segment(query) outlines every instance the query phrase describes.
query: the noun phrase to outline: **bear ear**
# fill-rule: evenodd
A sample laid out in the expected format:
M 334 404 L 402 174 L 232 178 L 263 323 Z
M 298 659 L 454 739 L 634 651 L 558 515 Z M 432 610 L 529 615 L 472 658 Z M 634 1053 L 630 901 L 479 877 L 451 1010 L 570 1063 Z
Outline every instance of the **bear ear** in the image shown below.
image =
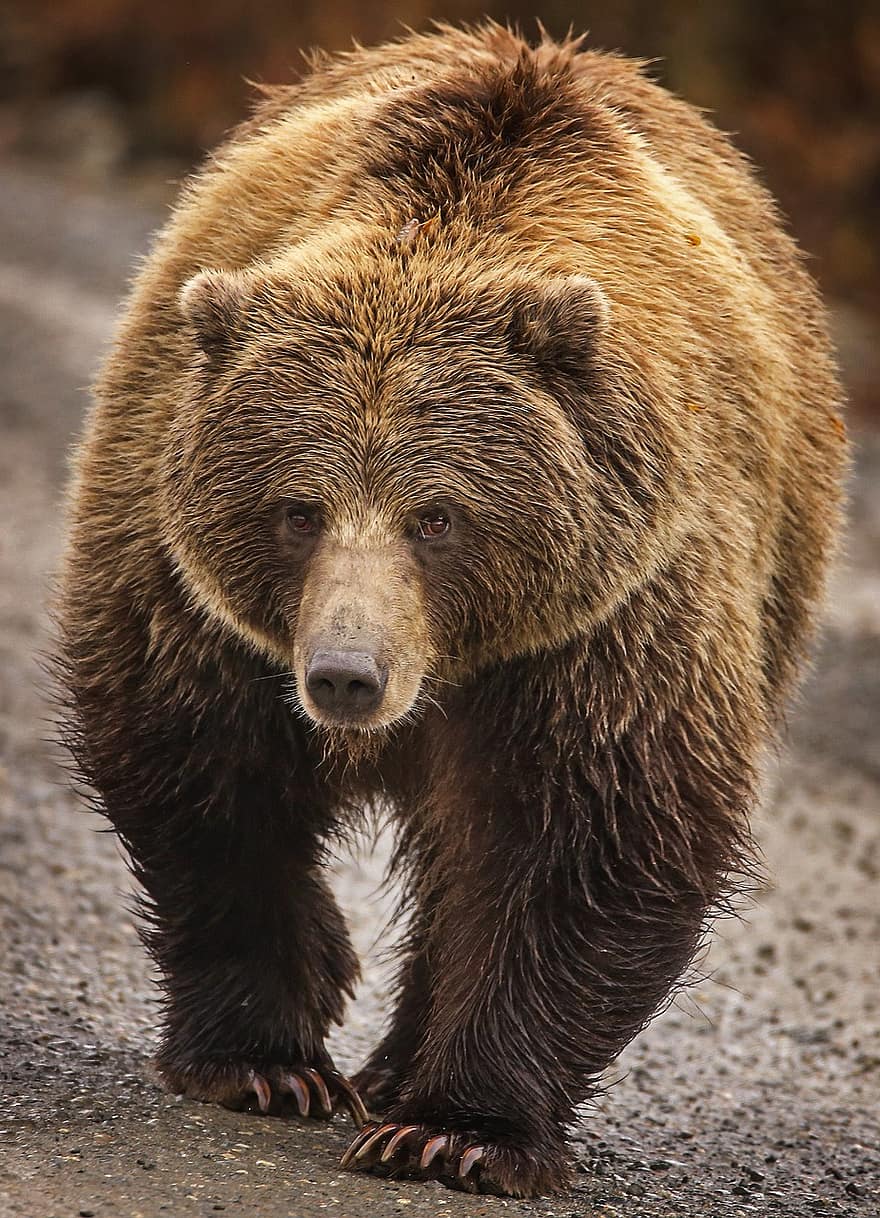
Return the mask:
M 606 296 L 597 283 L 584 274 L 555 277 L 524 286 L 515 298 L 511 321 L 511 338 L 515 348 L 532 356 L 546 373 L 553 375 L 578 376 L 593 364 L 596 349 L 608 325 L 610 307 Z
M 205 270 L 199 272 L 185 283 L 179 294 L 179 306 L 184 319 L 191 327 L 199 347 L 213 361 L 220 361 L 239 327 L 252 284 L 247 273 L 240 271 Z

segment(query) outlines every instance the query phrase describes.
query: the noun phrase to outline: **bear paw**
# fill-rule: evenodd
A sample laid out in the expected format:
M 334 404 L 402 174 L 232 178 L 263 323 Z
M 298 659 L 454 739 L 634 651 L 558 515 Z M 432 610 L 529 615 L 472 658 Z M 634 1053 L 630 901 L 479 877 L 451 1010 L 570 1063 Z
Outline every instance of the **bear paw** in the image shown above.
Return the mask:
M 340 1165 L 347 1170 L 423 1180 L 436 1179 L 449 1187 L 473 1193 L 487 1193 L 520 1197 L 532 1197 L 560 1191 L 569 1181 L 564 1155 L 556 1151 L 544 1156 L 537 1150 L 494 1143 L 478 1134 L 444 1130 L 424 1125 L 372 1121 L 363 1127 L 345 1152 Z
M 287 1067 L 273 1066 L 256 1068 L 246 1063 L 234 1062 L 211 1062 L 175 1069 L 160 1065 L 159 1072 L 165 1085 L 174 1093 L 204 1102 L 215 1103 L 234 1110 L 256 1111 L 272 1115 L 296 1115 L 328 1120 L 341 1107 L 347 1110 L 358 1127 L 368 1122 L 368 1114 L 356 1088 L 342 1074 L 324 1064 L 318 1068 L 300 1065 Z

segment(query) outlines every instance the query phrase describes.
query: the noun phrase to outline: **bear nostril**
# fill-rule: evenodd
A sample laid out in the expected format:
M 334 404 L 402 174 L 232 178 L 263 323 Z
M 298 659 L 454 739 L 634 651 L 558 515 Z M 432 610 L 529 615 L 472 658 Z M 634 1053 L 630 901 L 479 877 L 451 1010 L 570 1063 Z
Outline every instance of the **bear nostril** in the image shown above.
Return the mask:
M 362 713 L 374 710 L 381 702 L 387 679 L 387 671 L 370 653 L 351 651 L 317 651 L 312 656 L 307 667 L 305 684 L 311 699 L 321 710 L 341 716 L 355 712 Z

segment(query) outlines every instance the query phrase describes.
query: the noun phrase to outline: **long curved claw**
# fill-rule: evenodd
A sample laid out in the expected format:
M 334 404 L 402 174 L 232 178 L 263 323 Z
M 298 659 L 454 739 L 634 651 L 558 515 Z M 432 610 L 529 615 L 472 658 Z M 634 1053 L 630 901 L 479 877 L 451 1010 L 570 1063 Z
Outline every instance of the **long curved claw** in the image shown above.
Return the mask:
M 330 1095 L 324 1079 L 317 1070 L 310 1068 L 303 1071 L 311 1081 L 320 1103 L 323 1114 L 328 1117 L 332 1116 L 333 1107 Z
M 372 1149 L 374 1145 L 382 1139 L 388 1133 L 396 1128 L 396 1123 L 385 1123 L 375 1130 L 371 1135 L 361 1146 L 355 1155 L 355 1160 L 358 1162 L 362 1161 Z
M 469 1147 L 461 1157 L 457 1174 L 460 1181 L 465 1181 L 474 1166 L 484 1157 L 485 1151 L 485 1147 L 481 1145 Z
M 377 1127 L 375 1122 L 367 1122 L 346 1150 L 340 1162 L 340 1167 L 347 1168 L 354 1160 L 355 1156 L 365 1140 L 369 1139 L 375 1131 Z
M 404 1125 L 390 1138 L 383 1151 L 380 1157 L 380 1162 L 385 1163 L 392 1159 L 399 1145 L 403 1141 L 412 1133 L 419 1129 L 418 1124 Z
M 357 1126 L 362 1127 L 368 1123 L 369 1117 L 367 1110 L 356 1088 L 342 1075 L 335 1071 L 328 1073 L 328 1078 L 334 1086 Z
M 259 1109 L 263 1113 L 268 1113 L 271 1104 L 272 1095 L 270 1086 L 266 1079 L 260 1074 L 255 1071 L 251 1070 L 249 1076 L 249 1084 L 251 1089 L 256 1097 Z
M 310 1109 L 310 1095 L 309 1088 L 299 1075 L 291 1072 L 284 1075 L 282 1081 L 283 1089 L 294 1096 L 301 1117 L 308 1117 Z
M 448 1135 L 442 1134 L 430 1138 L 426 1143 L 423 1149 L 419 1164 L 421 1170 L 427 1170 L 437 1155 L 448 1147 L 449 1141 Z

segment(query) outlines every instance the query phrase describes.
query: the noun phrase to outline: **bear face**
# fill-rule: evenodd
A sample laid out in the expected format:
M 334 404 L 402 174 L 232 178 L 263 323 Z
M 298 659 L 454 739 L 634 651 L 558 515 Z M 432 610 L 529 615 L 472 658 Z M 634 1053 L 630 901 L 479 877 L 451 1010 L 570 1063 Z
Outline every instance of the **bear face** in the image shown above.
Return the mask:
M 650 514 L 630 510 L 634 484 L 617 469 L 609 480 L 607 445 L 590 454 L 574 407 L 604 410 L 597 370 L 608 305 L 598 287 L 583 276 L 528 278 L 501 289 L 484 275 L 437 276 L 429 258 L 421 265 L 393 245 L 350 273 L 329 278 L 313 268 L 278 266 L 255 272 L 201 272 L 187 283 L 180 298 L 194 348 L 188 401 L 170 432 L 162 480 L 166 523 L 180 570 L 199 602 L 295 674 L 297 706 L 326 729 L 378 730 L 411 714 L 436 680 L 454 680 L 485 664 L 560 644 L 598 615 L 626 583 L 620 562 L 642 563 L 637 532 L 651 527 Z M 594 385 L 595 400 L 585 402 L 584 385 Z

